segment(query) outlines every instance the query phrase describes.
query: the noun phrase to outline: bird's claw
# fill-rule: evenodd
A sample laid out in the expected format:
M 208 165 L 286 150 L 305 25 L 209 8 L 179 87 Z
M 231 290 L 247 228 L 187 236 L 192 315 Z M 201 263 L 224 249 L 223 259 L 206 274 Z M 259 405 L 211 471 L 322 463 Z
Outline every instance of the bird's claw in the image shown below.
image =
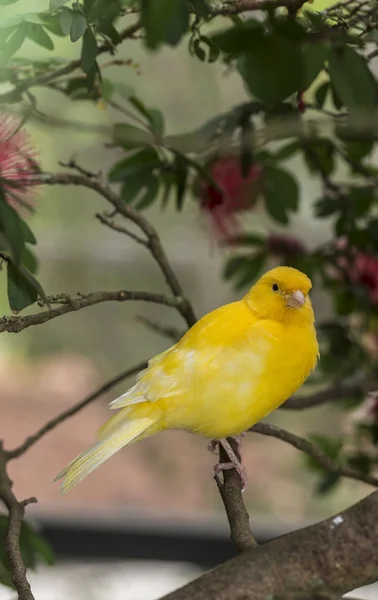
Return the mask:
M 220 482 L 219 477 L 220 472 L 225 470 L 234 469 L 236 470 L 240 477 L 242 485 L 241 491 L 244 492 L 247 486 L 248 481 L 246 468 L 240 463 L 228 462 L 226 463 L 217 463 L 214 467 L 215 476 L 218 483 Z

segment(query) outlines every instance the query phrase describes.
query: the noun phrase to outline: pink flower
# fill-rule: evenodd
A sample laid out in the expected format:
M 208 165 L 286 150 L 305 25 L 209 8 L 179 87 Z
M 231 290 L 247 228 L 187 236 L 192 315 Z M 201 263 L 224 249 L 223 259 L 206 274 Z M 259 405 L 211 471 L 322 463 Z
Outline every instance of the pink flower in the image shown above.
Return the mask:
M 33 196 L 34 176 L 40 170 L 36 159 L 37 153 L 34 147 L 32 146 L 28 132 L 22 126 L 22 121 L 16 116 L 5 113 L 0 113 L 0 182 L 6 201 L 20 212 L 25 213 L 25 209 L 30 212 L 32 209 L 30 202 Z
M 267 239 L 267 247 L 268 251 L 271 255 L 275 255 L 289 259 L 297 256 L 306 252 L 306 249 L 303 243 L 296 238 L 295 237 L 283 234 L 270 234 Z
M 203 212 L 209 215 L 212 227 L 216 234 L 217 238 L 225 242 L 239 232 L 240 224 L 237 217 L 238 213 L 252 209 L 255 204 L 261 188 L 261 167 L 255 163 L 246 177 L 243 177 L 238 157 L 232 156 L 226 156 L 217 159 L 210 164 L 209 169 L 212 178 L 217 185 L 219 189 L 210 183 L 203 180 L 196 187 L 196 193 L 200 199 L 200 207 Z
M 339 251 L 345 251 L 345 255 L 339 256 L 337 260 L 338 266 L 344 271 L 351 282 L 357 285 L 361 285 L 367 289 L 370 300 L 373 304 L 378 305 L 378 258 L 360 251 L 352 247 L 348 248 L 347 241 L 343 237 L 335 241 L 335 248 Z M 333 274 L 337 278 L 337 273 Z

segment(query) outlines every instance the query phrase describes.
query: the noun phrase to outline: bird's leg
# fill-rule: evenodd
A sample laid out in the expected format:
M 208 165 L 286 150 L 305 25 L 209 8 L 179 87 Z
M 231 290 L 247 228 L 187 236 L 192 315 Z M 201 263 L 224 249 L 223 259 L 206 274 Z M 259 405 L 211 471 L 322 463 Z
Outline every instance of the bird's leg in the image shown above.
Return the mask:
M 219 440 L 215 439 L 214 439 L 210 441 L 207 446 L 208 451 L 212 452 L 213 454 L 217 455 L 218 448 L 219 444 Z
M 246 489 L 247 485 L 247 473 L 245 468 L 239 459 L 229 443 L 226 438 L 221 438 L 217 443 L 222 445 L 230 460 L 230 462 L 221 462 L 215 465 L 214 468 L 215 474 L 218 476 L 220 472 L 224 470 L 235 469 L 238 473 L 241 479 L 242 485 L 242 492 Z

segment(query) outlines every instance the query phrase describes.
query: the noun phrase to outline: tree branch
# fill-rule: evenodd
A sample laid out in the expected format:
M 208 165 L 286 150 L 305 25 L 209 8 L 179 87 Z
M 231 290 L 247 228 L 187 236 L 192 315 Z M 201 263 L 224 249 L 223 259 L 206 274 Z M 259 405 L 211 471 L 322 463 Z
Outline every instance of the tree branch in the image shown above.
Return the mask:
M 240 14 L 245 12 L 263 10 L 270 6 L 273 7 L 286 7 L 291 12 L 297 12 L 307 0 L 226 0 L 212 5 L 210 11 L 212 16 L 230 16 Z
M 196 321 L 196 316 L 189 302 L 185 297 L 181 285 L 178 280 L 170 265 L 161 243 L 160 239 L 155 229 L 143 215 L 139 212 L 134 211 L 132 207 L 122 201 L 117 194 L 112 191 L 109 187 L 94 179 L 81 174 L 73 173 L 67 173 L 49 174 L 45 173 L 37 176 L 40 184 L 55 185 L 76 185 L 86 187 L 95 191 L 108 201 L 117 211 L 117 212 L 137 225 L 143 232 L 146 235 L 148 248 L 163 274 L 170 289 L 174 295 L 180 297 L 180 301 L 176 307 L 190 328 Z
M 363 385 L 355 383 L 347 384 L 340 383 L 320 391 L 308 396 L 294 396 L 288 399 L 280 408 L 281 409 L 300 410 L 315 407 L 323 404 L 327 402 L 331 402 L 335 401 L 361 397 L 366 391 Z
M 344 511 L 319 523 L 285 535 L 263 545 L 250 549 L 178 590 L 165 596 L 162 600 L 239 600 L 259 600 L 278 599 L 282 600 L 324 598 L 335 599 L 356 588 L 373 583 L 377 580 L 378 548 L 378 491 Z
M 373 486 L 378 487 L 378 478 L 348 466 L 342 466 L 335 462 L 330 458 L 315 445 L 307 440 L 297 435 L 276 426 L 264 423 L 258 423 L 249 429 L 249 431 L 271 437 L 274 437 L 289 444 L 304 453 L 310 456 L 322 467 L 327 471 L 352 479 L 366 483 Z
M 235 469 L 223 470 L 223 483 L 217 475 L 214 478 L 217 484 L 220 495 L 223 502 L 230 527 L 231 539 L 239 550 L 242 552 L 257 545 L 257 543 L 251 531 L 249 521 L 249 515 L 247 511 L 243 500 L 241 488 L 241 480 L 239 475 Z M 222 445 L 219 443 L 219 452 L 220 462 L 229 462 L 229 458 Z M 236 440 L 232 438 L 227 439 L 239 460 L 241 460 L 240 454 Z
M 147 360 L 139 364 L 124 371 L 114 377 L 105 383 L 85 398 L 61 413 L 49 421 L 34 434 L 30 436 L 18 447 L 13 450 L 4 451 L 7 460 L 11 460 L 19 457 L 27 451 L 44 436 L 66 420 L 75 415 L 81 410 L 107 392 L 122 381 L 136 374 L 145 369 L 147 365 Z
M 4 547 L 11 569 L 13 583 L 17 591 L 19 600 L 35 600 L 29 583 L 27 579 L 27 571 L 23 561 L 20 546 L 20 537 L 22 522 L 25 512 L 25 507 L 32 502 L 37 502 L 36 498 L 30 498 L 19 503 L 12 491 L 12 482 L 9 477 L 6 470 L 6 454 L 3 449 L 2 442 L 0 442 L 0 498 L 4 504 L 8 511 L 8 523 L 5 538 Z
M 55 318 L 74 311 L 103 302 L 112 301 L 122 302 L 127 301 L 141 301 L 157 303 L 176 308 L 181 312 L 181 304 L 185 302 L 178 297 L 141 291 L 131 291 L 124 290 L 113 292 L 97 292 L 84 295 L 80 295 L 77 299 L 67 295 L 55 296 L 51 296 L 46 299 L 51 303 L 58 302 L 62 306 L 35 314 L 19 317 L 13 316 L 9 317 L 5 316 L 0 319 L 0 333 L 4 332 L 17 333 L 31 326 L 43 324 Z

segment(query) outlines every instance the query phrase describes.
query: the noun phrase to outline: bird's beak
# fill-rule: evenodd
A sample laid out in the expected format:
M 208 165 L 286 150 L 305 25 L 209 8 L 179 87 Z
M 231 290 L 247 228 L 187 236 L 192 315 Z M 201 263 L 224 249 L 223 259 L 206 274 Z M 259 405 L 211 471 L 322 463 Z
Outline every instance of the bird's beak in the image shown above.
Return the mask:
M 303 305 L 305 301 L 305 297 L 303 293 L 299 290 L 297 290 L 289 294 L 285 295 L 286 303 L 287 306 L 293 308 L 300 308 L 298 307 L 304 306 Z

